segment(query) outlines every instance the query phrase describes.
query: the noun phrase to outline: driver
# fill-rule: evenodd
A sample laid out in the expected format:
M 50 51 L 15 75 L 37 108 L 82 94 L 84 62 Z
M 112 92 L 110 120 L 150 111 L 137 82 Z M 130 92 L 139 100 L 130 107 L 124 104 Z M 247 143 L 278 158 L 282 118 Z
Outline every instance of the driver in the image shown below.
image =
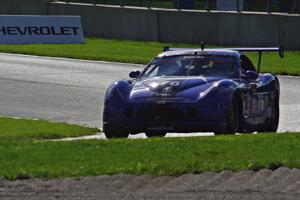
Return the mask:
M 164 63 L 160 65 L 158 70 L 157 75 L 162 76 L 166 76 L 181 75 L 182 67 L 180 65 L 175 62 L 167 62 L 169 63 Z
M 208 69 L 209 61 L 205 59 L 195 59 L 192 64 L 192 66 L 189 71 L 189 75 L 194 76 L 199 76 L 205 74 Z

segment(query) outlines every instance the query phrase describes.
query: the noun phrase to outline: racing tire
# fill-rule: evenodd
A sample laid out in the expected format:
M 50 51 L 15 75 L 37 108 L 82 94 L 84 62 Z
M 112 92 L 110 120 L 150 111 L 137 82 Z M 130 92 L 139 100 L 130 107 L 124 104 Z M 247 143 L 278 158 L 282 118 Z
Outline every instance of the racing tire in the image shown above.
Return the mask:
M 104 129 L 104 133 L 107 139 L 120 138 L 127 138 L 129 135 L 129 133 L 125 131 L 121 130 L 115 130 L 107 127 L 107 128 Z
M 271 117 L 268 119 L 264 125 L 264 128 L 262 128 L 261 132 L 277 132 L 279 121 L 279 98 L 276 96 L 275 96 L 271 104 L 271 109 L 272 109 L 271 113 Z
M 165 137 L 166 133 L 167 132 L 156 131 L 152 131 L 150 132 L 145 132 L 145 134 L 148 138 L 155 137 Z
M 226 127 L 225 128 L 223 131 L 214 132 L 215 135 L 226 134 L 234 134 L 238 131 L 240 120 L 240 106 L 239 106 L 237 98 L 234 97 L 231 102 L 228 108 L 227 115 Z

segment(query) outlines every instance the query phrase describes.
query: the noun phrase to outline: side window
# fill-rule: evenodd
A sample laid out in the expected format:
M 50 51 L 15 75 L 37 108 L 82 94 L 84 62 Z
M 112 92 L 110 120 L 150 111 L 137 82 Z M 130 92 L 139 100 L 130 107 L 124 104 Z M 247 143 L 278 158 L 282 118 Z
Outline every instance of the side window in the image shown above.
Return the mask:
M 240 60 L 242 69 L 242 73 L 244 73 L 249 70 L 253 71 L 257 71 L 256 70 L 253 64 L 247 56 L 243 55 L 241 55 Z

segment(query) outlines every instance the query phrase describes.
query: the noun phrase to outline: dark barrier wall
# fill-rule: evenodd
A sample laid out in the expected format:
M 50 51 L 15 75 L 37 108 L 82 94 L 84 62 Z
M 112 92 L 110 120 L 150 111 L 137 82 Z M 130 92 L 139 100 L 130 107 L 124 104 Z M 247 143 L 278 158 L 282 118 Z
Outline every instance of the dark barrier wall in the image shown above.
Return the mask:
M 73 4 L 55 3 L 51 3 L 49 9 L 49 14 L 81 15 L 86 36 L 97 36 L 101 37 L 138 40 L 150 40 L 168 42 L 199 43 L 203 41 L 206 43 L 218 45 L 245 46 L 276 46 L 280 44 L 284 45 L 286 49 L 300 49 L 300 15 L 256 13 L 245 13 L 208 11 L 184 11 L 161 9 L 127 8 L 107 6 L 100 6 Z
M 281 14 L 221 12 L 213 11 L 209 12 L 196 10 L 190 11 L 159 9 L 135 8 L 112 6 L 97 6 L 85 4 L 73 4 L 69 3 L 53 2 L 47 5 L 45 1 L 39 0 L 0 0 L 0 14 L 40 14 L 63 15 L 80 15 L 82 18 L 83 25 L 86 36 L 137 40 L 143 40 L 169 42 L 198 43 L 203 42 L 216 45 L 239 46 L 276 46 L 280 44 L 284 45 L 286 49 L 295 49 L 300 50 L 300 15 L 295 15 Z M 14 7 L 12 2 L 18 2 L 19 7 L 12 9 Z M 31 12 L 29 7 L 35 4 Z
M 157 35 L 157 21 L 157 12 L 152 10 L 146 9 L 136 9 L 122 8 L 118 6 L 114 7 L 86 5 L 72 4 L 67 5 L 63 3 L 51 3 L 49 9 L 49 14 L 54 15 L 79 15 L 82 17 L 82 21 L 84 30 L 86 36 L 97 37 L 115 38 L 137 40 L 151 40 L 155 41 L 158 40 Z
M 176 42 L 176 41 L 180 42 L 197 43 L 203 42 L 211 44 L 218 44 L 219 31 L 218 30 L 218 15 L 210 14 L 206 12 L 193 12 L 189 11 L 185 12 L 174 10 L 162 10 L 158 11 L 159 15 L 159 33 L 160 33 L 159 37 L 161 41 Z
M 222 14 L 220 13 L 218 18 L 219 24 L 219 44 L 224 45 L 228 45 L 233 44 L 243 46 L 272 46 L 277 45 L 282 43 L 283 41 L 280 40 L 280 30 L 279 28 L 280 16 L 276 15 L 264 14 L 255 14 L 251 13 L 239 14 Z M 299 20 L 300 23 L 300 17 Z
M 47 9 L 49 1 L 47 0 L 0 0 L 0 14 L 5 15 L 43 15 L 47 13 Z

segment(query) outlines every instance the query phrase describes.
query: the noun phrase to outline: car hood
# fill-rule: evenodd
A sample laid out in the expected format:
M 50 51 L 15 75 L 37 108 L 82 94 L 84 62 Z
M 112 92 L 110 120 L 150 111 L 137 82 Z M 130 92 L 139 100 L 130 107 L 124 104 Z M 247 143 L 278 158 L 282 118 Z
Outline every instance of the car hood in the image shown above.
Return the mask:
M 163 100 L 178 102 L 193 102 L 198 101 L 200 95 L 204 93 L 211 88 L 213 84 L 221 80 L 221 78 L 215 78 L 193 77 L 154 77 L 150 78 L 147 78 L 136 81 L 133 86 L 129 96 L 129 102 L 145 102 Z

